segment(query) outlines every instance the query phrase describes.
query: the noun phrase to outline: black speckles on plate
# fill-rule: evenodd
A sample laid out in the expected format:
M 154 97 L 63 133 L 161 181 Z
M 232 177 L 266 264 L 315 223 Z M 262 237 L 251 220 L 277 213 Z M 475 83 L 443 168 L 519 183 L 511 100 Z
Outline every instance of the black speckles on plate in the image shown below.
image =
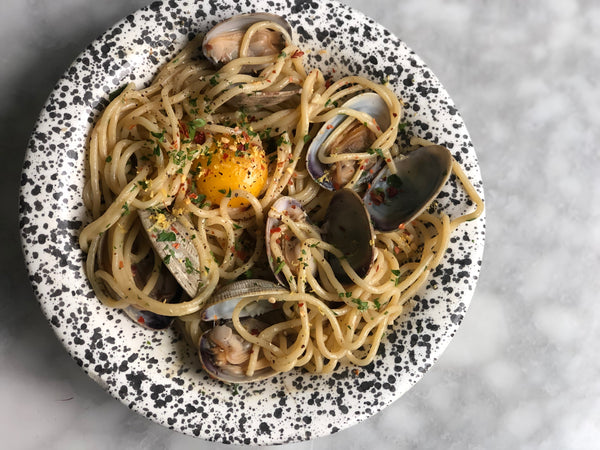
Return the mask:
M 269 11 L 286 17 L 293 27 L 295 38 L 307 53 L 307 63 L 334 78 L 357 73 L 378 82 L 386 79 L 405 103 L 407 130 L 448 147 L 482 195 L 482 184 L 476 156 L 460 114 L 436 77 L 403 42 L 372 20 L 346 6 L 333 2 L 261 0 L 239 2 L 231 0 L 159 1 L 127 17 L 87 47 L 60 79 L 42 111 L 28 146 L 21 179 L 20 222 L 23 247 L 31 281 L 43 311 L 56 334 L 77 363 L 110 394 L 140 414 L 177 431 L 210 440 L 238 444 L 272 444 L 299 441 L 334 433 L 368 418 L 398 398 L 423 376 L 443 351 L 465 315 L 479 273 L 485 233 L 484 218 L 461 225 L 454 233 L 447 254 L 425 287 L 415 296 L 415 308 L 388 331 L 377 360 L 366 367 L 343 365 L 330 375 L 316 376 L 297 370 L 253 385 L 227 386 L 209 378 L 203 371 L 195 354 L 172 329 L 160 334 L 140 328 L 117 311 L 104 307 L 95 297 L 84 274 L 85 256 L 77 246 L 79 230 L 89 219 L 81 198 L 85 174 L 86 141 L 92 125 L 107 104 L 111 93 L 130 81 L 140 87 L 149 82 L 160 66 L 173 56 L 193 35 L 204 32 L 223 19 L 242 12 Z M 452 216 L 472 209 L 458 180 L 452 177 L 437 201 Z

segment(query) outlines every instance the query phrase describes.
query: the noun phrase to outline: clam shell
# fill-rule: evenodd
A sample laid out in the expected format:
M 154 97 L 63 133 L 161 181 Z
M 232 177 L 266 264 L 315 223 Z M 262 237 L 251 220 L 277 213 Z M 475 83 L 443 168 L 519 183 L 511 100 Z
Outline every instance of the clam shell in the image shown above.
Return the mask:
M 269 243 L 271 235 L 273 230 L 281 225 L 281 216 L 286 215 L 297 218 L 294 220 L 309 222 L 308 216 L 304 210 L 301 203 L 297 200 L 291 197 L 284 196 L 276 200 L 269 211 L 266 223 L 265 236 L 266 250 L 269 264 L 278 282 L 283 286 L 289 285 L 282 272 L 278 268 L 277 262 L 273 260 L 272 253 Z
M 202 50 L 205 57 L 216 65 L 220 65 L 230 61 L 238 57 L 239 48 L 232 48 L 225 59 L 217 58 L 211 51 L 210 41 L 221 35 L 238 31 L 246 31 L 249 27 L 255 23 L 263 21 L 270 21 L 279 25 L 285 30 L 290 38 L 292 34 L 292 29 L 289 23 L 282 17 L 274 14 L 264 13 L 254 13 L 250 14 L 243 14 L 234 16 L 226 20 L 221 22 L 211 29 L 204 37 L 202 45 Z M 258 67 L 251 67 L 254 69 L 258 69 Z
M 214 345 L 209 337 L 213 330 L 211 329 L 202 334 L 198 343 L 198 353 L 200 361 L 205 371 L 212 377 L 226 383 L 247 383 L 262 380 L 276 375 L 276 372 L 270 367 L 266 367 L 256 371 L 252 376 L 248 376 L 244 373 L 236 373 L 229 370 L 225 367 L 217 365 L 214 360 L 214 354 L 211 349 Z M 249 324 L 248 321 L 252 321 L 257 322 L 253 319 L 244 319 L 241 321 L 244 326 L 254 326 L 254 324 Z M 220 326 L 226 326 L 230 328 L 237 334 L 230 322 Z
M 342 252 L 350 265 L 361 278 L 367 274 L 374 260 L 375 254 L 374 247 L 375 235 L 369 215 L 361 198 L 357 193 L 349 189 L 340 189 L 334 194 L 329 205 L 324 227 L 324 240 Z M 345 282 L 350 281 L 336 256 L 331 255 L 329 261 L 336 276 L 340 281 Z
M 163 229 L 162 225 L 157 224 L 156 214 L 147 210 L 138 210 L 138 214 L 152 244 L 159 256 L 165 261 L 165 265 L 173 275 L 177 281 L 190 297 L 195 297 L 201 282 L 201 268 L 199 255 L 185 227 L 171 214 L 165 211 L 159 213 L 169 224 L 169 229 Z
M 339 114 L 323 124 L 321 128 L 312 141 L 307 151 L 306 162 L 308 171 L 313 180 L 326 189 L 331 191 L 335 189 L 329 174 L 329 165 L 323 163 L 319 160 L 318 155 L 319 148 L 323 145 L 333 130 L 345 120 L 347 116 Z M 342 107 L 367 113 L 375 119 L 382 130 L 388 128 L 391 122 L 387 105 L 381 97 L 375 93 L 364 93 L 352 98 L 343 104 Z M 372 177 L 369 173 L 365 173 L 361 179 L 361 184 L 365 183 Z M 376 172 L 381 165 L 379 160 L 378 164 L 372 168 L 371 172 Z
M 218 290 L 209 298 L 201 312 L 203 321 L 211 321 L 217 319 L 228 319 L 232 317 L 233 311 L 238 302 L 245 298 L 252 298 L 258 301 L 250 303 L 243 311 L 241 317 L 254 317 L 274 310 L 280 307 L 278 304 L 267 301 L 270 297 L 280 295 L 289 291 L 274 283 L 265 280 L 257 279 L 249 279 L 231 283 Z
M 374 227 L 380 231 L 391 231 L 396 229 L 402 224 L 407 223 L 416 218 L 437 196 L 448 179 L 451 172 L 452 156 L 448 149 L 440 145 L 433 145 L 419 148 L 405 156 L 401 156 L 393 159 L 398 173 L 391 175 L 387 167 L 378 174 L 365 194 L 363 198 L 366 207 L 371 217 Z

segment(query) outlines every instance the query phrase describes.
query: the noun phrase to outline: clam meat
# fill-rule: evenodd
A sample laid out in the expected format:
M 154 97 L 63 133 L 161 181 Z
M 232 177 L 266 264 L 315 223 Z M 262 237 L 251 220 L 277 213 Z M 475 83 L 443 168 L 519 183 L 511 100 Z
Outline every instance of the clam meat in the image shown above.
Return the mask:
M 281 16 L 265 13 L 237 15 L 219 23 L 206 34 L 203 41 L 202 48 L 205 57 L 215 64 L 221 66 L 240 56 L 240 47 L 245 33 L 251 26 L 258 22 L 269 21 L 278 25 L 282 29 L 261 29 L 254 33 L 244 54 L 248 57 L 258 57 L 278 54 L 286 47 L 286 42 L 291 41 L 292 28 Z M 256 71 L 260 67 L 251 67 Z
M 280 286 L 266 281 L 257 279 L 234 282 L 215 292 L 202 312 L 203 322 L 208 329 L 201 335 L 198 344 L 199 357 L 203 367 L 212 377 L 228 383 L 241 383 L 255 381 L 273 376 L 277 373 L 269 366 L 264 357 L 257 360 L 253 373 L 248 374 L 249 362 L 253 349 L 253 345 L 242 337 L 235 328 L 231 319 L 235 308 L 242 299 L 250 301 L 240 313 L 240 322 L 247 332 L 253 335 L 258 335 L 269 326 L 283 320 L 279 302 L 274 301 L 276 297 L 288 291 Z
M 309 174 L 319 185 L 328 190 L 335 190 L 343 188 L 355 177 L 356 171 L 360 169 L 362 174 L 354 186 L 360 186 L 373 178 L 374 174 L 382 166 L 383 162 L 371 149 L 371 145 L 376 141 L 376 134 L 362 122 L 342 114 L 338 114 L 324 123 L 307 150 L 306 163 Z M 384 130 L 389 127 L 391 121 L 387 105 L 381 97 L 374 93 L 363 93 L 349 100 L 342 105 L 341 109 L 352 109 L 370 116 L 380 130 Z M 360 157 L 335 158 L 334 155 L 357 153 L 367 153 L 371 150 L 373 154 L 364 160 Z

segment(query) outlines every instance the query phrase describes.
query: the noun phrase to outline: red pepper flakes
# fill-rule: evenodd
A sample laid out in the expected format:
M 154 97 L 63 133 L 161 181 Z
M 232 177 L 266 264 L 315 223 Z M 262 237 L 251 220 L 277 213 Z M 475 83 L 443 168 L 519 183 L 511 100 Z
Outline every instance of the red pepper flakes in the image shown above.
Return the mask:
M 400 248 L 398 246 L 394 246 L 394 250 L 393 248 L 395 254 L 398 255 L 400 252 Z
M 196 144 L 200 145 L 204 144 L 206 140 L 206 136 L 204 132 L 202 131 L 198 131 L 200 132 L 196 132 L 193 142 Z
M 178 249 L 180 245 L 179 243 L 173 243 L 173 247 L 176 249 Z
M 330 124 L 325 128 L 329 129 L 333 129 L 333 125 L 331 124 Z
M 122 269 L 124 267 L 124 263 L 123 261 L 119 261 L 118 267 L 120 268 L 118 269 Z
M 370 197 L 373 203 L 374 204 L 378 206 L 379 205 L 384 201 L 383 195 L 377 192 L 373 191 L 370 192 Z
M 400 191 L 396 188 L 392 186 L 391 186 L 387 188 L 386 192 L 388 197 L 391 198 L 395 197 L 399 192 Z
M 305 305 L 303 304 L 305 303 L 302 302 L 298 303 L 299 308 L 300 307 L 303 307 Z
M 402 223 L 397 227 L 400 229 L 405 229 L 405 225 L 406 224 Z
M 143 317 L 144 316 L 139 316 L 137 320 L 140 324 L 144 324 L 145 322 L 145 321 Z
M 279 227 L 275 227 L 270 230 L 270 233 L 273 234 L 281 231 L 281 228 Z
M 300 50 L 296 50 L 291 57 L 292 58 L 296 58 L 300 57 L 304 55 L 304 52 Z
M 327 79 L 326 82 L 325 87 L 328 88 L 332 85 L 332 81 L 331 79 Z
M 180 132 L 185 138 L 189 138 L 189 133 L 186 124 L 181 121 L 179 121 L 179 128 Z
M 397 113 L 393 113 L 393 117 L 397 117 Z

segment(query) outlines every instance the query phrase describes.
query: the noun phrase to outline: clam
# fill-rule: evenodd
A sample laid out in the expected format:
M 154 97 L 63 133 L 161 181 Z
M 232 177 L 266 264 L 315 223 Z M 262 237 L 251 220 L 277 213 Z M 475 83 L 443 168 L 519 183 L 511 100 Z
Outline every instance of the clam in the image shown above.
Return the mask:
M 281 217 L 285 216 L 301 226 L 308 225 L 318 229 L 312 223 L 303 208 L 301 203 L 293 198 L 284 196 L 275 201 L 269 211 L 266 223 L 265 234 L 266 250 L 269 263 L 277 280 L 283 285 L 287 285 L 287 281 L 282 269 L 285 264 L 295 277 L 298 273 L 301 261 L 301 247 L 302 243 L 288 228 L 283 222 Z M 271 238 L 276 233 L 280 233 L 279 243 L 281 250 L 281 256 L 275 257 L 271 244 Z M 311 265 L 309 270 L 314 274 L 316 271 L 316 267 L 311 258 Z
M 323 234 L 324 240 L 334 246 L 343 253 L 344 257 L 360 278 L 367 274 L 372 265 L 375 255 L 374 247 L 375 235 L 368 213 L 362 200 L 356 192 L 348 189 L 340 189 L 334 194 L 329 205 L 325 223 L 323 227 Z M 337 257 L 330 257 L 329 261 L 336 276 L 340 281 L 345 282 L 349 280 Z
M 240 45 L 245 32 L 254 24 L 259 22 L 268 21 L 275 23 L 284 31 L 283 33 L 278 29 L 262 29 L 256 32 L 250 41 L 245 56 L 256 57 L 279 54 L 291 40 L 292 29 L 288 22 L 279 15 L 264 13 L 254 13 L 252 14 L 243 14 L 234 16 L 216 25 L 205 35 L 202 45 L 202 50 L 206 58 L 217 65 L 225 64 L 240 56 Z M 249 66 L 249 70 L 259 70 L 262 66 Z
M 387 167 L 381 170 L 365 193 L 363 200 L 372 220 L 374 227 L 380 231 L 392 231 L 416 218 L 435 198 L 440 192 L 451 172 L 452 156 L 448 149 L 440 145 L 432 145 L 419 148 L 406 155 L 402 155 L 394 159 L 396 173 L 392 174 Z
M 365 160 L 350 159 L 331 163 L 322 162 L 330 155 L 344 153 L 364 153 L 369 150 L 376 137 L 372 131 L 362 123 L 355 120 L 335 138 L 331 137 L 345 121 L 348 117 L 343 114 L 338 114 L 323 124 L 320 130 L 312 141 L 307 151 L 307 169 L 312 178 L 326 190 L 336 190 L 342 188 L 351 181 L 359 167 L 363 167 L 363 174 L 356 185 L 360 185 L 369 181 L 384 162 L 376 154 Z M 374 93 L 364 93 L 349 100 L 341 106 L 345 109 L 353 109 L 370 115 L 376 122 L 378 127 L 383 130 L 389 127 L 391 121 L 387 104 L 380 96 Z
M 149 294 L 150 297 L 166 303 L 178 303 L 186 299 L 186 295 L 172 275 L 163 265 L 160 270 L 160 274 L 156 285 Z M 140 309 L 130 305 L 123 310 L 126 315 L 142 327 L 152 330 L 162 330 L 170 327 L 175 318 Z M 135 281 L 138 286 L 143 286 L 142 278 L 147 276 L 151 268 L 145 268 L 139 264 L 136 267 Z
M 301 89 L 299 86 L 290 84 L 280 91 L 256 91 L 246 94 L 239 94 L 227 101 L 227 105 L 236 108 L 244 108 L 252 110 L 254 108 L 269 108 L 291 100 L 297 102 Z
M 171 273 L 162 264 L 156 283 L 147 296 L 166 303 L 178 303 L 186 299 L 186 294 L 182 290 L 180 286 Z M 131 319 L 142 327 L 152 330 L 160 330 L 168 328 L 173 322 L 173 317 L 165 316 L 149 311 L 140 309 L 134 306 L 123 307 L 123 312 Z M 148 255 L 135 264 L 133 269 L 134 275 L 134 281 L 137 287 L 141 289 L 144 287 L 154 268 L 154 258 L 151 251 Z M 106 233 L 101 236 L 100 248 L 98 255 L 98 265 L 100 269 L 110 272 L 111 268 L 108 262 L 108 250 Z M 117 294 L 111 291 L 113 295 Z
M 176 280 L 190 297 L 195 297 L 202 282 L 200 267 L 200 259 L 197 251 L 187 230 L 173 215 L 166 211 L 137 210 L 142 224 L 154 248 Z
M 283 265 L 288 266 L 293 276 L 297 276 L 300 264 L 307 264 L 311 273 L 315 276 L 317 269 L 315 261 L 311 258 L 306 263 L 302 261 L 302 243 L 288 228 L 280 219 L 285 215 L 300 225 L 307 224 L 315 229 L 320 239 L 332 245 L 342 252 L 343 256 L 358 275 L 363 278 L 370 268 L 374 259 L 374 233 L 369 217 L 362 200 L 354 191 L 347 189 L 341 189 L 334 193 L 327 208 L 325 220 L 322 226 L 318 231 L 302 207 L 300 202 L 290 197 L 282 197 L 275 202 L 268 213 L 266 232 L 267 253 L 271 267 L 279 283 L 286 286 L 287 282 L 282 270 Z M 336 277 L 343 282 L 350 281 L 338 258 L 329 253 L 328 259 Z M 273 257 L 274 252 L 271 246 L 271 236 L 275 233 L 280 233 L 278 244 L 281 250 L 281 257 Z
M 264 280 L 257 279 L 234 282 L 215 292 L 202 312 L 202 317 L 205 324 L 213 323 L 211 327 L 201 335 L 198 344 L 199 357 L 203 367 L 212 377 L 228 383 L 242 383 L 256 381 L 270 377 L 277 374 L 269 365 L 259 361 L 258 366 L 252 375 L 247 375 L 247 367 L 252 351 L 252 344 L 243 339 L 234 328 L 231 318 L 235 307 L 241 300 L 246 299 L 254 300 L 240 312 L 240 322 L 252 335 L 257 335 L 270 325 L 282 320 L 279 305 L 276 300 L 279 295 L 288 291 L 280 286 Z

